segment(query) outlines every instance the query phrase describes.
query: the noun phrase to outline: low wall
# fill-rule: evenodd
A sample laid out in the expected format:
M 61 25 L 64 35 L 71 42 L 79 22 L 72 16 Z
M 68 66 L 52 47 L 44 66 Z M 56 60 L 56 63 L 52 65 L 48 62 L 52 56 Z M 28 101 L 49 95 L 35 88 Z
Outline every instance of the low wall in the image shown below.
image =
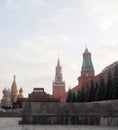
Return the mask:
M 0 117 L 21 117 L 22 113 L 21 115 L 21 112 L 0 112 Z
M 77 126 L 77 124 L 86 125 L 101 125 L 114 126 L 118 126 L 118 117 L 94 117 L 96 116 L 92 117 L 85 117 L 81 116 L 83 117 L 77 116 L 53 116 L 54 115 L 47 116 L 43 115 L 45 116 L 25 116 L 22 118 L 22 122 L 20 123 L 25 124 L 55 124 L 72 125 L 76 124 Z
M 9 110 L 0 111 L 0 117 L 21 117 L 22 113 L 22 109 L 7 109 Z
M 107 125 L 118 126 L 118 100 L 113 100 L 115 101 L 103 101 L 99 102 L 81 103 L 64 103 L 64 104 L 56 102 L 24 102 L 23 105 L 23 110 L 21 123 L 26 124 L 77 124 L 102 125 Z

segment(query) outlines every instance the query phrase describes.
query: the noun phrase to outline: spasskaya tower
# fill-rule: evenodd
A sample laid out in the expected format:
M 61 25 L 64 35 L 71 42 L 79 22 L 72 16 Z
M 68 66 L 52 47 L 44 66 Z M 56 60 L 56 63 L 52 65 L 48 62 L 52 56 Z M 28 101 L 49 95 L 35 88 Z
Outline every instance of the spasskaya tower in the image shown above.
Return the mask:
M 57 98 L 61 96 L 65 93 L 65 82 L 63 81 L 62 70 L 62 66 L 61 68 L 59 57 L 58 59 L 55 73 L 55 80 L 53 82 L 53 87 L 52 85 L 53 89 L 53 95 L 56 99 Z

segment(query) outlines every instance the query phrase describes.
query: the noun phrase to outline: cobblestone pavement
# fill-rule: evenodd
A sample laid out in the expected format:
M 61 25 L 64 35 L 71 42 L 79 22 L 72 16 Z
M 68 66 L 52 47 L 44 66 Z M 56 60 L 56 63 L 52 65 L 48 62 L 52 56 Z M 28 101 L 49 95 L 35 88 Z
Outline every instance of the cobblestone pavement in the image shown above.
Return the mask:
M 20 125 L 18 124 L 19 120 L 22 120 L 19 118 L 5 118 L 1 117 L 0 120 L 0 130 L 118 130 L 118 127 L 101 126 L 94 126 L 84 125 L 86 126 L 82 125 Z

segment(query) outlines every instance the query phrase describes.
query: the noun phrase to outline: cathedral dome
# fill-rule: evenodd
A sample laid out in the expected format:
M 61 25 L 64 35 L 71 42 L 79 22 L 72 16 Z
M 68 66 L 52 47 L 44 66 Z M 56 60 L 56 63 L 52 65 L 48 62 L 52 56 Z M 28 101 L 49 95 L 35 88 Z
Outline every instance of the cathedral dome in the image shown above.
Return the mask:
M 22 87 L 21 89 L 20 87 L 19 92 L 21 92 L 22 94 L 23 90 Z
M 6 93 L 7 89 L 5 88 L 4 87 L 3 93 Z
M 11 93 L 11 89 L 9 87 L 7 90 L 7 93 Z
M 10 88 L 6 89 L 8 88 L 4 88 L 3 93 L 11 93 L 11 92 Z

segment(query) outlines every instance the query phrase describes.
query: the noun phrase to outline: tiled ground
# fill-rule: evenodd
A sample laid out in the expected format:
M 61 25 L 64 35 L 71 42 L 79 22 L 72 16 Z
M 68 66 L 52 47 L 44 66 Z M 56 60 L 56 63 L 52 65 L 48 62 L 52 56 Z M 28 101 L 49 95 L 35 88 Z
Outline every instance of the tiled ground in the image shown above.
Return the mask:
M 22 119 L 18 118 L 2 118 L 1 116 L 0 121 L 0 130 L 118 130 L 118 127 L 114 127 L 100 126 L 89 126 L 85 125 L 87 126 L 81 125 L 20 125 L 19 126 L 18 121 Z

